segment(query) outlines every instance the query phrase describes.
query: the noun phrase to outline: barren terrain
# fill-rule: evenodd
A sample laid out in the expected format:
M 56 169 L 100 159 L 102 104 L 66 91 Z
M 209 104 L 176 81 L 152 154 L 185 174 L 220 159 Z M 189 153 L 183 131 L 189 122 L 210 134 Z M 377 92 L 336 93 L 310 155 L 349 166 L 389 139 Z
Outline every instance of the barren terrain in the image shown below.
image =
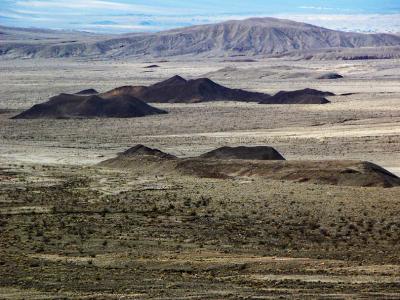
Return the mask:
M 289 160 L 355 159 L 370 161 L 400 175 L 400 60 L 334 61 L 302 61 L 271 59 L 254 62 L 211 61 L 129 61 L 17 60 L 0 62 L 0 271 L 0 298 L 30 299 L 59 298 L 157 299 L 286 298 L 398 298 L 400 291 L 400 188 L 382 188 L 342 187 L 256 178 L 217 179 L 186 176 L 157 176 L 145 167 L 128 170 L 109 169 L 95 165 L 139 143 L 157 148 L 180 157 L 195 156 L 224 145 L 271 145 Z M 51 120 L 10 120 L 12 116 L 61 92 L 71 93 L 90 88 L 103 92 L 122 85 L 148 85 L 176 74 L 189 78 L 205 76 L 228 87 L 272 94 L 280 90 L 311 88 L 336 93 L 327 105 L 264 105 L 234 102 L 191 104 L 153 104 L 170 114 L 127 119 Z M 318 80 L 314 78 L 329 72 L 337 72 L 345 77 L 337 80 Z M 159 68 L 144 68 L 155 63 Z
M 150 73 L 144 68 L 151 62 L 110 62 L 42 61 L 28 60 L 1 62 L 2 71 L 0 113 L 0 159 L 57 163 L 85 163 L 97 162 L 138 143 L 151 145 L 180 156 L 192 156 L 228 144 L 266 144 L 274 147 L 289 159 L 327 159 L 339 158 L 369 160 L 400 174 L 400 72 L 400 60 L 389 60 L 342 62 L 315 62 L 272 60 L 256 62 L 164 62 Z M 231 102 L 199 104 L 155 104 L 155 106 L 167 110 L 168 115 L 129 119 L 57 120 L 9 120 L 8 118 L 27 108 L 61 92 L 74 92 L 87 88 L 94 88 L 101 92 L 123 85 L 147 85 L 170 77 L 178 73 L 190 79 L 207 75 L 217 82 L 232 88 L 240 88 L 273 94 L 280 90 L 293 90 L 307 87 L 333 92 L 340 96 L 328 97 L 332 103 L 327 105 L 265 105 Z M 345 79 L 333 80 L 315 80 L 318 74 L 334 71 L 344 75 Z

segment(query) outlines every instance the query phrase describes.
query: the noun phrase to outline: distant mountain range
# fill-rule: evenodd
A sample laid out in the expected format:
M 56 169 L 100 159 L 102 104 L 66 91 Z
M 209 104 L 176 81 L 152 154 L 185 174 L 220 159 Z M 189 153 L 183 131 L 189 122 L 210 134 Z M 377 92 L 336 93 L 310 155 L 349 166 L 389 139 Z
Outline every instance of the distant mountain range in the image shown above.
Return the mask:
M 388 54 L 388 58 L 397 57 L 400 44 L 400 36 L 395 34 L 365 34 L 332 30 L 308 24 L 273 18 L 254 18 L 240 21 L 229 21 L 221 23 L 189 27 L 149 34 L 99 35 L 74 32 L 59 32 L 44 30 L 0 28 L 0 57 L 13 58 L 32 58 L 39 57 L 43 58 L 64 57 L 113 58 L 138 57 L 148 57 L 161 58 L 179 56 L 225 57 L 245 56 L 249 57 L 258 56 L 278 56 L 287 54 L 312 53 L 336 49 L 355 49 L 358 57 L 363 58 L 361 49 L 366 48 L 371 53 L 380 53 L 370 49 L 384 48 Z M 387 58 L 383 56 L 374 58 Z M 351 51 L 349 55 L 351 60 Z

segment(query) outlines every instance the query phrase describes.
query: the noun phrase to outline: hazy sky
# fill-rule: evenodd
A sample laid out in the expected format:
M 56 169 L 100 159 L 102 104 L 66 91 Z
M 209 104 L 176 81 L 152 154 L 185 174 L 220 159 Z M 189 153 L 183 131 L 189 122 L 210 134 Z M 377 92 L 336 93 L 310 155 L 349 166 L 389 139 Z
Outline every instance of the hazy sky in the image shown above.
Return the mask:
M 216 22 L 231 19 L 241 19 L 256 16 L 272 16 L 292 19 L 336 29 L 363 31 L 379 31 L 400 32 L 400 0 L 336 0 L 332 1 L 316 0 L 245 0 L 239 1 L 215 0 L 63 0 L 0 0 L 0 24 L 10 26 L 81 30 L 103 32 L 155 31 L 177 27 Z

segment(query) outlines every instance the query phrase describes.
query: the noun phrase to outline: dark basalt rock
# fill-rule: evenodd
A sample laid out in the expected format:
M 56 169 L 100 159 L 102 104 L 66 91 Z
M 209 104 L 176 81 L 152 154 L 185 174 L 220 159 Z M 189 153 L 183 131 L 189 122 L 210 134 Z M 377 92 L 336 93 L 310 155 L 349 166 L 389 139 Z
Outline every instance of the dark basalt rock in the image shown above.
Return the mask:
M 151 106 L 143 101 L 128 95 L 122 95 L 112 96 L 108 98 L 103 98 L 98 95 L 89 95 L 62 94 L 53 97 L 47 102 L 35 105 L 31 108 L 12 118 L 15 119 L 49 119 L 72 118 L 125 118 L 140 117 L 157 114 L 166 114 L 167 112 Z
M 159 158 L 168 159 L 174 159 L 177 157 L 176 156 L 163 152 L 157 149 L 150 148 L 143 145 L 139 144 L 121 153 L 120 156 L 124 157 L 145 156 L 155 156 Z
M 74 94 L 79 95 L 93 95 L 98 94 L 98 90 L 97 92 L 95 89 L 87 89 L 80 91 Z
M 119 92 L 128 93 L 133 96 L 148 102 L 161 103 L 191 103 L 217 101 L 230 101 L 257 102 L 269 98 L 271 95 L 260 93 L 247 91 L 239 89 L 231 89 L 218 84 L 207 78 L 203 78 L 187 80 L 177 75 L 165 80 L 147 87 L 142 87 L 139 89 L 133 85 L 129 92 L 127 88 L 123 91 Z M 117 93 L 117 88 L 106 93 Z
M 252 147 L 241 146 L 237 147 L 222 147 L 203 154 L 199 157 L 210 159 L 232 159 L 255 160 L 285 160 L 283 156 L 276 150 L 272 147 L 266 146 L 256 146 Z
M 339 79 L 344 78 L 343 76 L 337 73 L 326 73 L 328 74 L 324 74 L 318 77 L 317 79 L 322 79 L 320 80 L 327 79 Z
M 334 96 L 335 94 L 329 92 L 325 92 L 313 89 L 306 88 L 302 90 L 288 91 L 281 91 L 276 94 L 268 99 L 260 102 L 260 104 L 326 104 L 331 102 L 324 97 L 330 96 Z

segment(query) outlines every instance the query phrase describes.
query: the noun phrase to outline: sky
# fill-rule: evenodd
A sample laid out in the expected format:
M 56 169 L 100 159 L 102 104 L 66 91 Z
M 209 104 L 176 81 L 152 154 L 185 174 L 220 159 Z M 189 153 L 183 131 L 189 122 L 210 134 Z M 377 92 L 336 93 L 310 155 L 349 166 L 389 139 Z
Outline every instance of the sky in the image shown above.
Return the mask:
M 371 32 L 395 32 L 400 33 L 400 0 L 255 0 L 243 0 L 239 1 L 227 0 L 0 0 L 0 25 L 20 27 L 77 30 L 104 33 L 151 32 L 179 27 L 218 22 L 233 19 L 243 19 L 251 17 L 276 17 L 301 21 L 329 28 L 348 31 Z

